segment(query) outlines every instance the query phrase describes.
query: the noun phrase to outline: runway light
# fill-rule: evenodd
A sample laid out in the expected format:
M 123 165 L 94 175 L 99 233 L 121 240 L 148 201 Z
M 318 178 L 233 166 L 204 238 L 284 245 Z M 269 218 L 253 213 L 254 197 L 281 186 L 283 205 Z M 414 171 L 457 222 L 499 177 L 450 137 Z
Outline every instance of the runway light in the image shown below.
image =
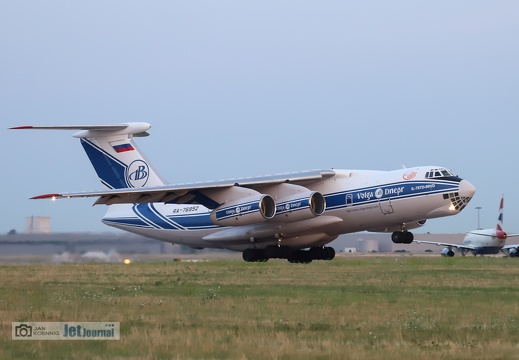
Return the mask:
M 127 258 L 124 260 L 124 264 L 128 265 L 131 264 L 131 260 Z

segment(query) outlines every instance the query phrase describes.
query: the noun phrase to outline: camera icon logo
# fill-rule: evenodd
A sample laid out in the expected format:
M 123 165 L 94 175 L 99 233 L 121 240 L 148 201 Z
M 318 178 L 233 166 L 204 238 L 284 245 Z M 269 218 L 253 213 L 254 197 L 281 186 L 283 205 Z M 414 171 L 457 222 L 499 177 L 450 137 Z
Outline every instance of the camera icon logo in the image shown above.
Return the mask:
M 32 326 L 30 326 L 26 324 L 21 324 L 17 326 L 15 326 L 15 336 L 18 337 L 32 337 Z

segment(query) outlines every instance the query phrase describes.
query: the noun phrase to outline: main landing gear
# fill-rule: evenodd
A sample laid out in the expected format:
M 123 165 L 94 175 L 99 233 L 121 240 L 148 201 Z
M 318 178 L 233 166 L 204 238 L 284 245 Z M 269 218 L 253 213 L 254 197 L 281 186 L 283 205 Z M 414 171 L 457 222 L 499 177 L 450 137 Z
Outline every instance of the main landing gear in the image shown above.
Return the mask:
M 296 250 L 286 246 L 270 245 L 263 249 L 251 248 L 246 249 L 243 253 L 243 259 L 247 262 L 264 262 L 271 258 L 287 259 L 291 263 L 309 263 L 315 260 L 332 260 L 335 256 L 335 250 L 331 247 L 313 247 L 308 250 Z
M 397 231 L 393 232 L 391 238 L 393 242 L 393 243 L 402 244 L 410 244 L 414 241 L 414 237 L 413 233 L 406 230 L 401 230 L 403 231 Z

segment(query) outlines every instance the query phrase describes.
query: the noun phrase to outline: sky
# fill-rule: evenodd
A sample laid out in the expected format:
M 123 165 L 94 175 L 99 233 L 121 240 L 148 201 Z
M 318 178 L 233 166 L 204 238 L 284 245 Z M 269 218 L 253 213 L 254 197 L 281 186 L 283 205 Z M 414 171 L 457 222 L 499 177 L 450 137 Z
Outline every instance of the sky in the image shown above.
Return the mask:
M 515 1 L 271 1 L 53 1 L 5 1 L 0 4 L 0 147 L 2 158 L 3 209 L 0 233 L 24 232 L 25 216 L 50 216 L 52 232 L 117 231 L 100 223 L 106 206 L 92 206 L 94 199 L 76 199 L 55 201 L 29 200 L 31 196 L 47 193 L 98 190 L 103 188 L 73 132 L 14 131 L 7 128 L 20 125 L 96 124 L 141 121 L 151 123 L 150 137 L 137 139 L 137 144 L 169 183 L 205 181 L 315 169 L 365 169 L 386 170 L 425 165 L 445 166 L 477 187 L 477 193 L 462 214 L 433 220 L 414 232 L 461 233 L 477 228 L 479 209 L 481 227 L 495 227 L 500 196 L 505 195 L 504 226 L 509 233 L 519 232 L 518 147 L 519 121 L 519 2 Z

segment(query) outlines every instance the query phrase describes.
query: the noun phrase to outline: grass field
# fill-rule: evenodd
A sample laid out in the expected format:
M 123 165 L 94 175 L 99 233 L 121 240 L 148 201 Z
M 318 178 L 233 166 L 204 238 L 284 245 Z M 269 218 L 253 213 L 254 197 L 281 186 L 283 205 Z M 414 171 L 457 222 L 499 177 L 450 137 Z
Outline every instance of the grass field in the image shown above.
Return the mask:
M 0 359 L 302 359 L 519 359 L 519 260 L 498 257 L 365 257 L 336 258 L 304 265 L 272 260 L 266 263 L 247 263 L 235 260 L 191 263 L 183 262 L 166 262 L 123 264 L 0 265 L 0 316 Z M 11 325 L 13 321 L 81 322 L 94 321 L 117 321 L 121 323 L 121 341 L 11 341 Z

